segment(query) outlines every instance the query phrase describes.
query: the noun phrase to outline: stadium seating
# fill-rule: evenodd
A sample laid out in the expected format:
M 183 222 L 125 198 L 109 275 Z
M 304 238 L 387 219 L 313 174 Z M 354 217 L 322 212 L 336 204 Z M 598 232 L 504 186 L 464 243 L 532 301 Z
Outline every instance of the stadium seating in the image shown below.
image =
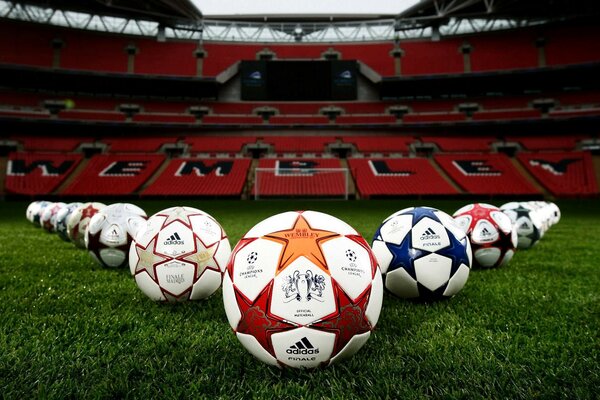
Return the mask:
M 58 117 L 61 119 L 70 120 L 99 121 L 124 122 L 126 118 L 125 114 L 117 111 L 110 111 L 88 110 L 64 110 L 59 112 Z
M 510 159 L 505 154 L 435 154 L 434 159 L 443 169 L 462 189 L 471 194 L 488 195 L 531 195 L 539 193 L 531 183 L 526 180 L 511 163 Z
M 41 152 L 71 152 L 76 150 L 78 146 L 84 143 L 90 143 L 94 140 L 90 138 L 80 137 L 48 137 L 38 136 L 32 137 L 24 136 L 26 137 L 16 136 L 15 140 L 19 141 L 22 145 L 24 150 L 34 152 L 36 151 Z
M 250 159 L 207 159 L 185 158 L 172 160 L 159 177 L 142 192 L 144 196 L 188 195 L 201 196 L 240 196 L 245 185 L 250 165 Z
M 489 152 L 491 148 L 491 143 L 497 140 L 495 138 L 478 136 L 476 137 L 455 137 L 423 136 L 420 140 L 424 143 L 433 143 L 437 145 L 441 151 L 446 152 Z
M 146 136 L 142 138 L 106 138 L 101 141 L 109 145 L 109 151 L 112 153 L 129 153 L 133 152 L 144 153 L 153 153 L 159 151 L 162 145 L 169 143 L 169 144 L 173 144 L 177 141 L 177 137 L 150 137 Z
M 321 153 L 325 151 L 325 146 L 329 143 L 335 142 L 335 138 L 323 136 L 264 136 L 261 142 L 273 145 L 275 153 L 306 152 L 317 153 Z
M 378 152 L 387 153 L 408 153 L 408 146 L 415 138 L 403 136 L 388 136 L 370 135 L 368 136 L 346 136 L 342 138 L 345 143 L 350 143 L 354 144 L 359 152 L 368 153 Z
M 581 135 L 570 135 L 568 136 L 533 136 L 511 137 L 507 137 L 506 140 L 510 142 L 519 142 L 524 149 L 532 151 L 564 150 L 574 150 L 577 142 L 583 138 Z
M 86 167 L 63 192 L 64 195 L 83 195 L 87 196 L 122 195 L 130 195 L 135 193 L 143 184 L 152 175 L 165 159 L 163 155 L 141 155 L 137 154 L 123 155 L 112 155 L 100 154 L 92 157 Z
M 521 153 L 517 156 L 519 160 L 532 175 L 551 193 L 555 196 L 566 197 L 573 197 L 593 195 L 598 194 L 598 183 L 595 176 L 592 158 L 589 152 L 570 151 L 568 152 Z
M 287 196 L 305 196 L 309 195 L 329 197 L 334 196 L 343 196 L 346 192 L 346 176 L 344 172 L 326 172 L 315 170 L 315 168 L 327 168 L 340 169 L 341 165 L 339 159 L 260 159 L 258 167 L 263 168 L 276 169 L 272 171 L 260 171 L 251 193 L 256 193 L 257 189 L 260 197 Z
M 456 112 L 449 112 L 445 113 L 424 113 L 406 114 L 402 119 L 403 123 L 409 124 L 410 123 L 435 123 L 452 122 L 456 122 L 465 121 L 466 117 L 464 113 Z
M 534 109 L 507 109 L 505 110 L 491 110 L 479 111 L 473 114 L 473 120 L 481 121 L 484 120 L 509 120 L 524 119 L 541 118 L 541 111 Z
M 252 136 L 190 136 L 185 139 L 185 141 L 190 147 L 190 152 L 201 153 L 238 153 L 242 151 L 242 147 L 247 144 L 256 142 L 256 137 Z
M 5 185 L 7 193 L 11 194 L 26 195 L 44 195 L 53 193 L 58 187 L 73 171 L 82 159 L 81 155 L 76 154 L 33 152 L 14 152 L 9 155 Z
M 435 195 L 452 195 L 458 193 L 435 169 L 426 158 L 402 158 L 400 159 L 349 159 L 349 165 L 356 183 L 358 191 L 363 198 L 367 198 L 375 196 Z

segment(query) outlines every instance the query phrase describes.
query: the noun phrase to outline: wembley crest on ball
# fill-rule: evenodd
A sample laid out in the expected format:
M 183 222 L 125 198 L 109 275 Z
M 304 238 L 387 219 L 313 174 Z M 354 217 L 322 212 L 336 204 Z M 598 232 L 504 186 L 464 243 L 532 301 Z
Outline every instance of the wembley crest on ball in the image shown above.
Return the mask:
M 228 320 L 243 346 L 258 359 L 271 365 L 310 368 L 332 364 L 352 356 L 365 344 L 377 322 L 382 304 L 382 281 L 377 263 L 367 243 L 353 228 L 337 218 L 319 212 L 305 211 L 283 213 L 270 217 L 254 226 L 239 242 L 232 253 L 223 282 L 223 299 Z

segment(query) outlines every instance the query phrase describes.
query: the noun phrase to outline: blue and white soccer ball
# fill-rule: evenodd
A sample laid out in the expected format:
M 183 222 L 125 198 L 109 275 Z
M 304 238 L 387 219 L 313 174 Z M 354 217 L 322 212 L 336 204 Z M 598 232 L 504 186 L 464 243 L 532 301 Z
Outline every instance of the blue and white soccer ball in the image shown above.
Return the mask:
M 517 234 L 517 249 L 527 249 L 532 247 L 540 240 L 542 233 L 542 222 L 537 212 L 536 212 L 524 203 L 514 202 L 503 204 L 500 208 L 510 219 Z
M 34 224 L 35 227 L 41 227 L 40 219 L 46 207 L 51 204 L 51 202 L 45 201 L 33 201 L 28 207 L 26 211 L 26 217 L 30 222 Z
M 448 214 L 434 208 L 424 207 L 402 209 L 384 220 L 374 236 L 372 248 L 381 268 L 384 280 L 384 287 L 393 294 L 402 298 L 425 300 L 436 300 L 452 297 L 463 288 L 468 278 L 472 263 L 472 253 L 469 240 L 464 232 Z
M 68 235 L 67 221 L 69 217 L 76 209 L 82 205 L 82 203 L 78 202 L 68 204 L 64 207 L 60 209 L 56 216 L 55 229 L 56 232 L 61 239 L 67 242 L 71 241 Z

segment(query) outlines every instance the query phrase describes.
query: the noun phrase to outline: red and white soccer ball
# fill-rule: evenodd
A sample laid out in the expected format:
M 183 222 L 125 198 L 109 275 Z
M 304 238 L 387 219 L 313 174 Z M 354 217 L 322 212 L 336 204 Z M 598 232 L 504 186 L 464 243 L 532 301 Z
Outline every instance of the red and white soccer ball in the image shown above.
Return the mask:
M 123 267 L 127 265 L 129 249 L 132 239 L 140 228 L 146 223 L 147 215 L 142 209 L 132 204 L 126 203 L 117 203 L 105 207 L 94 215 L 91 220 L 85 234 L 85 244 L 91 256 L 102 266 L 110 268 Z
M 218 222 L 211 216 L 203 211 L 189 207 L 173 207 L 159 212 L 149 218 L 145 225 L 138 231 L 130 247 L 129 256 L 130 271 L 140 289 L 152 300 L 172 302 L 203 299 L 208 297 L 220 287 L 231 249 L 227 235 Z
M 57 203 L 52 203 L 44 209 L 44 211 L 41 216 L 40 221 L 41 226 L 48 232 L 52 233 L 55 232 L 56 218 L 58 213 L 66 204 L 62 202 L 55 202 Z
M 477 203 L 465 206 L 455 212 L 453 216 L 458 224 L 468 236 L 471 243 L 474 258 L 473 262 L 474 266 L 485 268 L 492 268 L 506 265 L 513 257 L 517 243 L 517 232 L 513 229 L 513 225 L 509 217 L 498 208 L 492 205 L 483 203 Z
M 92 218 L 97 212 L 106 207 L 106 204 L 95 202 L 89 202 L 82 205 L 72 212 L 67 221 L 67 226 L 68 236 L 75 245 L 80 248 L 85 248 L 85 232 Z
M 377 322 L 382 307 L 383 289 L 381 273 L 368 243 L 350 226 L 337 218 L 320 212 L 306 211 L 302 212 L 287 212 L 270 217 L 254 226 L 239 242 L 232 253 L 223 282 L 223 299 L 228 320 L 237 337 L 245 348 L 258 359 L 268 364 L 281 367 L 310 368 L 332 364 L 352 356 L 365 344 Z

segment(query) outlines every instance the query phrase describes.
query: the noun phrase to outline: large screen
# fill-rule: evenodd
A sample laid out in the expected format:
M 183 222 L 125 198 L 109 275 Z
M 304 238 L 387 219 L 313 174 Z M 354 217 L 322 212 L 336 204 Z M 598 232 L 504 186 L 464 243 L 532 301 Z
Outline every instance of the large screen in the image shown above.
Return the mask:
M 340 100 L 356 100 L 357 94 L 356 61 L 322 60 L 317 61 L 241 61 L 241 100 L 282 101 L 317 101 Z

